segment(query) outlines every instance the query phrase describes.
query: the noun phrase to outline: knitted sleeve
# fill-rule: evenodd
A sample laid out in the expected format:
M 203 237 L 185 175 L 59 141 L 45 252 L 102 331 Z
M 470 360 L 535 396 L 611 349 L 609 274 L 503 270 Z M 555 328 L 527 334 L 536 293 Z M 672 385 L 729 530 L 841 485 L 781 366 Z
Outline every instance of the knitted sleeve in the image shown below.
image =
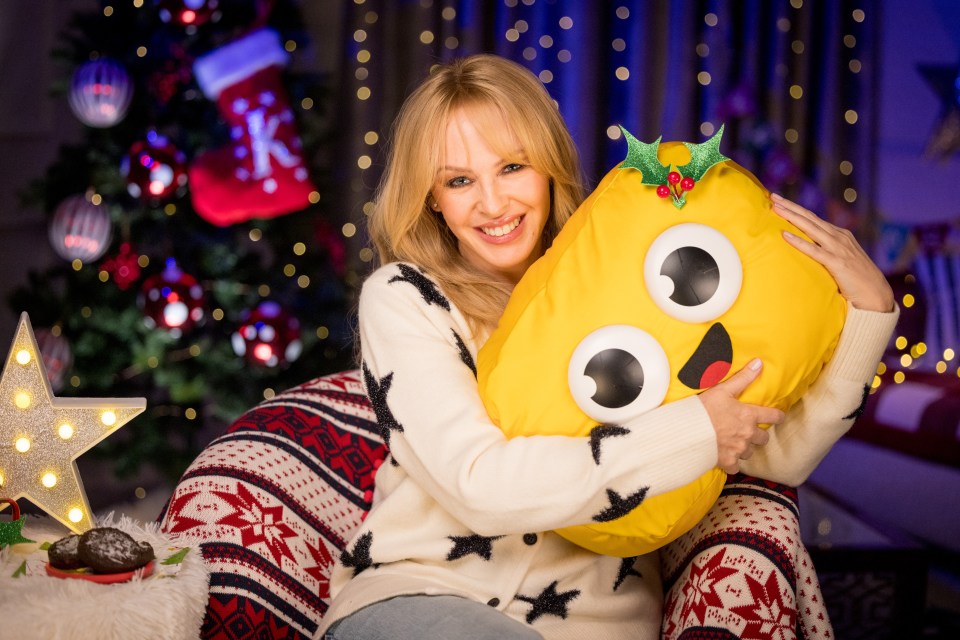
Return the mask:
M 838 439 L 848 431 L 864 408 L 879 361 L 894 329 L 899 315 L 899 308 L 889 313 L 862 311 L 848 305 L 847 317 L 835 353 L 818 378 L 805 395 L 788 411 L 784 422 L 771 428 L 769 443 L 756 449 L 751 459 L 742 461 L 741 470 L 748 474 L 793 486 L 803 483 Z
M 366 281 L 360 296 L 359 323 L 365 385 L 396 464 L 449 513 L 482 536 L 547 530 L 591 522 L 594 516 L 618 507 L 628 511 L 646 496 L 671 490 L 694 480 L 716 464 L 716 436 L 701 402 L 695 397 L 666 405 L 623 425 L 597 426 L 589 437 L 537 436 L 508 439 L 489 419 L 478 393 L 474 362 L 476 347 L 469 338 L 463 317 L 432 281 L 416 267 L 400 263 L 383 266 Z M 531 370 L 528 384 L 536 385 L 536 372 Z

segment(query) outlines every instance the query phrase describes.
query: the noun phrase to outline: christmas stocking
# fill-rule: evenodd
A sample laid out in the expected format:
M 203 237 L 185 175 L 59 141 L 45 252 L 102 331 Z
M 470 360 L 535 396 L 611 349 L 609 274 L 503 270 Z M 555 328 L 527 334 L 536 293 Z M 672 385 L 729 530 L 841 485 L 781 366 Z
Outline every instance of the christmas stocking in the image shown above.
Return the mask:
M 217 102 L 221 114 L 231 127 L 231 143 L 227 147 L 208 151 L 197 158 L 189 169 L 189 181 L 194 209 L 205 219 L 218 226 L 226 226 L 253 218 L 269 218 L 305 208 L 309 202 L 309 194 L 316 189 L 310 180 L 304 161 L 300 154 L 301 146 L 287 96 L 281 81 L 280 70 L 288 59 L 276 31 L 261 29 L 215 50 L 195 61 L 194 70 L 197 81 L 207 97 Z

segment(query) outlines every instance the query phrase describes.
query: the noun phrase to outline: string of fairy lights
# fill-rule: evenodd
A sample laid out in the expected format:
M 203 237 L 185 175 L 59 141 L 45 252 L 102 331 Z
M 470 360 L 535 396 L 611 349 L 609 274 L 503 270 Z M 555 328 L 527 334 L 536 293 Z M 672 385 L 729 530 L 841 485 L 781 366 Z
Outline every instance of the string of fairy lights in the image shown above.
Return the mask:
M 509 10 L 497 23 L 504 48 L 517 51 L 516 60 L 527 65 L 550 90 L 562 83 L 564 71 L 577 56 L 577 45 L 596 47 L 579 29 L 575 2 L 565 16 L 563 3 L 547 0 L 503 0 L 503 6 Z M 774 24 L 789 54 L 778 62 L 774 70 L 788 114 L 803 113 L 809 94 L 803 74 L 814 46 L 824 46 L 811 40 L 815 34 L 804 31 L 802 11 L 811 9 L 809 0 L 789 0 L 788 7 Z M 627 86 L 636 79 L 637 49 L 646 46 L 642 38 L 631 37 L 631 26 L 642 5 L 626 1 L 609 9 L 614 13 L 609 30 L 613 63 L 603 72 L 611 74 L 609 86 L 614 95 L 628 95 Z M 352 61 L 358 111 L 378 100 L 370 86 L 377 81 L 373 31 L 382 25 L 381 15 L 364 0 L 355 0 L 357 21 L 352 37 L 356 50 Z M 428 49 L 434 58 L 460 52 L 464 38 L 457 31 L 457 22 L 471 8 L 452 0 L 420 0 L 419 8 L 434 17 L 439 9 L 439 28 L 409 31 L 411 52 L 419 45 Z M 853 8 L 842 22 L 837 50 L 843 59 L 843 72 L 850 76 L 841 82 L 855 88 L 864 69 L 860 31 L 865 28 L 869 17 L 865 8 Z M 722 81 L 711 69 L 712 56 L 723 40 L 718 33 L 729 27 L 722 12 L 709 10 L 703 14 L 701 37 L 692 46 L 701 67 L 696 73 L 696 83 L 704 90 Z M 356 164 L 358 176 L 352 183 L 354 193 L 360 195 L 358 209 L 368 216 L 372 210 L 372 179 L 365 174 L 376 167 L 374 159 L 381 136 L 377 131 L 360 128 L 354 135 L 358 137 Z M 833 167 L 825 168 L 835 176 L 827 181 L 838 185 L 839 196 L 847 206 L 858 202 L 856 149 L 851 148 L 847 157 L 838 158 Z M 911 343 L 903 336 L 897 336 L 893 346 L 900 352 L 891 382 L 902 383 L 928 349 L 923 341 Z M 797 149 L 813 132 L 804 130 L 805 119 L 788 115 L 786 125 L 779 135 L 791 155 L 799 155 Z M 843 123 L 851 129 L 862 125 L 857 93 L 848 91 L 843 98 L 847 103 L 841 105 Z M 922 369 L 960 375 L 960 367 L 955 367 L 956 351 L 948 346 L 933 366 L 924 361 Z M 538 2 L 560 9 L 535 14 L 538 20 L 519 14 L 523 8 L 533 9 Z M 699 131 L 705 138 L 713 135 L 720 124 L 706 117 L 700 122 Z M 621 139 L 620 119 L 608 123 L 605 132 L 608 141 Z M 374 251 L 368 246 L 361 246 L 355 254 L 362 264 L 374 260 Z M 873 383 L 874 392 L 884 382 L 889 365 L 881 363 Z M 912 294 L 907 294 L 897 301 L 903 309 L 911 309 L 917 302 Z M 344 238 L 353 238 L 360 232 L 352 222 L 342 228 Z M 547 14 L 556 17 L 548 25 L 541 19 Z

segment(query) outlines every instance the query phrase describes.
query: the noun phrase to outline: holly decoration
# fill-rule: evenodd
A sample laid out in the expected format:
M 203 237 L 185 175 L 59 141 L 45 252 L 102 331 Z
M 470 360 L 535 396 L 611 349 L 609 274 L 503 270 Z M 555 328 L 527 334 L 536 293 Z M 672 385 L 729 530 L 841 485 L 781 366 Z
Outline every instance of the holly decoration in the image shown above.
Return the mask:
M 16 501 L 9 498 L 0 498 L 0 504 L 5 503 L 9 504 L 12 508 L 12 520 L 9 522 L 0 522 L 0 549 L 9 545 L 35 542 L 26 538 L 22 536 L 22 529 L 25 523 L 25 519 L 21 517 L 20 510 Z
M 634 168 L 642 173 L 642 184 L 657 186 L 656 193 L 661 198 L 672 197 L 673 204 L 680 210 L 686 203 L 685 193 L 693 190 L 696 184 L 712 166 L 730 159 L 719 152 L 719 146 L 724 129 L 722 124 L 716 134 L 703 143 L 697 144 L 683 142 L 690 152 L 691 160 L 686 164 L 678 167 L 673 171 L 659 161 L 657 153 L 662 136 L 651 143 L 645 143 L 638 140 L 625 129 L 620 127 L 628 143 L 627 156 L 622 164 L 622 168 Z

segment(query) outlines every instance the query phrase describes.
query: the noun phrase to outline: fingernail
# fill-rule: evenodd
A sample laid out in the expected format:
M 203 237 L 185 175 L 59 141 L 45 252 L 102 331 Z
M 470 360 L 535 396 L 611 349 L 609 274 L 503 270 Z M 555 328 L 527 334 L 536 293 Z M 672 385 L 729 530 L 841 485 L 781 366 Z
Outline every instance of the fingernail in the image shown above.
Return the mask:
M 783 232 L 783 236 L 788 239 L 795 239 L 798 237 L 797 236 L 789 231 L 784 230 Z
M 758 358 L 754 358 L 748 365 L 748 369 L 755 371 L 760 369 L 762 365 L 762 361 Z
M 772 193 L 770 194 L 773 199 L 784 199 L 782 198 L 784 197 L 779 194 L 774 192 L 770 192 Z

